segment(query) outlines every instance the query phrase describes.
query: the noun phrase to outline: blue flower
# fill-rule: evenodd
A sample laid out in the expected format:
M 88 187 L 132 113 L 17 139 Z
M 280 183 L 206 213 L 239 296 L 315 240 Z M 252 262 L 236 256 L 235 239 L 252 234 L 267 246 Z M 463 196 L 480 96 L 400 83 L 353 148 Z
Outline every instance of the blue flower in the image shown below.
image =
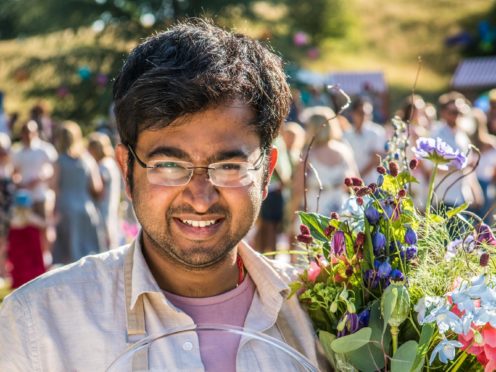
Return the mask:
M 380 174 L 377 179 L 377 183 L 378 187 L 381 187 L 383 185 L 384 181 L 384 176 L 381 174 Z
M 372 238 L 372 243 L 375 256 L 379 254 L 381 250 L 383 250 L 386 244 L 386 239 L 385 235 L 380 232 L 375 232 Z
M 358 319 L 361 327 L 365 327 L 368 326 L 370 317 L 370 310 L 368 309 L 366 309 L 364 310 L 358 314 Z
M 394 281 L 404 281 L 405 279 L 405 277 L 403 273 L 399 270 L 397 269 L 395 269 L 391 271 L 391 280 Z
M 454 360 L 456 352 L 455 348 L 459 348 L 463 346 L 460 341 L 443 339 L 434 349 L 429 360 L 429 364 L 432 364 L 436 356 L 439 355 L 439 359 L 442 363 L 446 364 L 450 360 Z
M 425 317 L 424 322 L 427 323 L 436 322 L 439 330 L 439 332 L 443 334 L 449 330 L 451 330 L 457 334 L 463 334 L 463 329 L 461 319 L 455 314 L 450 311 L 447 306 L 445 306 L 438 309 L 429 315 Z
M 377 273 L 378 277 L 382 279 L 385 279 L 389 277 L 392 271 L 392 268 L 390 264 L 386 261 L 384 261 L 378 266 Z
M 416 155 L 418 157 L 430 160 L 437 165 L 439 169 L 448 170 L 448 168 L 453 167 L 459 170 L 463 169 L 467 163 L 467 157 L 458 150 L 455 150 L 441 139 L 439 138 L 434 139 L 432 138 L 420 137 L 416 143 L 416 148 L 413 148 L 413 151 Z
M 365 211 L 365 215 L 368 221 L 371 225 L 376 225 L 379 221 L 381 217 L 381 215 L 374 207 L 370 206 L 368 207 L 367 207 Z
M 418 250 L 416 246 L 412 245 L 411 246 L 405 247 L 403 247 L 400 253 L 401 258 L 404 259 L 408 260 L 408 261 L 416 257 L 417 253 Z
M 446 301 L 443 297 L 423 296 L 414 307 L 414 310 L 418 313 L 417 318 L 420 325 L 431 322 L 434 320 L 426 321 L 426 315 L 430 315 L 436 313 L 445 306 L 447 305 Z
M 417 243 L 417 235 L 415 231 L 410 227 L 409 226 L 404 236 L 405 242 L 406 244 L 413 245 Z

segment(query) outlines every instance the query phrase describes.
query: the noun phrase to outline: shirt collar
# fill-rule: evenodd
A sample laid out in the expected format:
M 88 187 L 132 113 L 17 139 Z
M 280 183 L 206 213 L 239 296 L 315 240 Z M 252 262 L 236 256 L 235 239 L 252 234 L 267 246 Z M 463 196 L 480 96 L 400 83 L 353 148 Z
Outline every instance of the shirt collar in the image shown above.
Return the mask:
M 267 258 L 255 251 L 242 240 L 238 245 L 238 251 L 243 261 L 244 266 L 250 275 L 260 295 L 262 302 L 267 306 L 279 309 L 284 299 L 288 296 L 290 291 L 286 281 L 283 280 L 280 273 L 269 263 Z M 132 243 L 126 259 L 130 261 L 125 266 L 125 275 L 131 275 L 130 302 L 130 309 L 133 309 L 139 296 L 145 293 L 162 293 L 146 262 L 142 252 L 141 239 L 142 234 L 141 231 Z
M 125 275 L 131 273 L 131 294 L 130 309 L 133 309 L 139 296 L 145 293 L 151 293 L 156 292 L 161 293 L 161 290 L 153 276 L 146 262 L 142 252 L 141 239 L 142 234 L 141 231 L 133 242 L 127 258 L 131 260 L 131 264 L 125 266 Z

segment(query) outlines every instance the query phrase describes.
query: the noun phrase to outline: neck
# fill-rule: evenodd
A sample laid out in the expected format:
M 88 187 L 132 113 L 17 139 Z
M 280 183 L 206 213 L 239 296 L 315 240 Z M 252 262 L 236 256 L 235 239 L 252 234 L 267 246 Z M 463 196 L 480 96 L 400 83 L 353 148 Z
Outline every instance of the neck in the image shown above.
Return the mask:
M 186 267 L 160 251 L 161 248 L 155 246 L 143 236 L 143 254 L 153 276 L 162 290 L 186 297 L 211 297 L 231 290 L 238 285 L 239 271 L 236 261 L 237 257 L 237 248 L 233 249 L 222 261 L 216 264 L 211 267 L 198 269 Z

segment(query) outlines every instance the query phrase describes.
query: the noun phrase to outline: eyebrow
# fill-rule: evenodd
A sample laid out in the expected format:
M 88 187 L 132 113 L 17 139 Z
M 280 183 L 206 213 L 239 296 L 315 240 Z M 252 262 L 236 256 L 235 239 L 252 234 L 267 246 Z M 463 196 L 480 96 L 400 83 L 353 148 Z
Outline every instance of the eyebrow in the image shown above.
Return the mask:
M 178 158 L 178 159 L 190 161 L 191 157 L 184 151 L 176 147 L 161 146 L 154 149 L 147 154 L 148 158 L 151 158 L 159 156 L 165 156 Z M 228 150 L 225 150 L 215 154 L 207 159 L 208 163 L 218 162 L 228 160 L 235 158 L 241 158 L 244 160 L 248 159 L 249 154 L 244 151 L 240 149 L 232 149 Z

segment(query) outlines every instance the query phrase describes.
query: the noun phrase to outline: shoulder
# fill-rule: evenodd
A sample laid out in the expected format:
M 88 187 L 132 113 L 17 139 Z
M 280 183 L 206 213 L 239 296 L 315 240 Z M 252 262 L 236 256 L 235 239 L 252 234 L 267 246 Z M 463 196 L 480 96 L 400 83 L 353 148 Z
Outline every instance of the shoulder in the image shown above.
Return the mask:
M 280 261 L 273 259 L 269 259 L 261 254 L 261 258 L 265 261 L 268 266 L 270 266 L 279 277 L 281 279 L 287 284 L 289 284 L 297 279 L 299 272 L 295 267 L 290 264 Z
M 61 292 L 66 294 L 65 289 L 70 288 L 74 289 L 83 286 L 93 288 L 96 292 L 99 285 L 104 283 L 109 284 L 115 281 L 123 270 L 124 257 L 130 246 L 123 246 L 123 247 L 98 254 L 87 256 L 74 263 L 51 270 L 19 288 L 10 295 L 5 298 L 6 302 L 14 300 L 24 299 L 30 301 L 43 297 L 50 293 L 54 293 Z

